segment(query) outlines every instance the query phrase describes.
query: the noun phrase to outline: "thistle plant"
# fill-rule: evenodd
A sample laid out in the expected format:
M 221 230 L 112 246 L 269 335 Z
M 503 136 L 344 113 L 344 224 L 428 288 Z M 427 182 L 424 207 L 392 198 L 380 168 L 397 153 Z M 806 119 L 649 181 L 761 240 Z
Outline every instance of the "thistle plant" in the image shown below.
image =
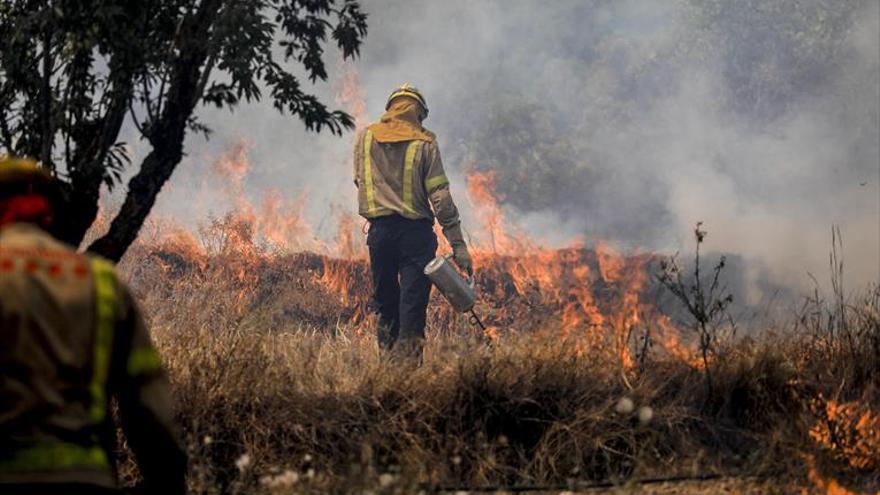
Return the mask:
M 655 278 L 682 303 L 693 320 L 691 325 L 699 337 L 699 345 L 709 398 L 713 396 L 713 387 L 710 358 L 717 350 L 718 330 L 720 321 L 729 305 L 733 302 L 733 297 L 721 283 L 720 275 L 726 265 L 726 256 L 721 256 L 711 272 L 711 281 L 703 281 L 704 275 L 701 271 L 701 261 L 700 248 L 708 232 L 701 229 L 703 222 L 698 222 L 694 229 L 695 247 L 693 279 L 685 277 L 676 255 L 660 262 L 661 271 Z

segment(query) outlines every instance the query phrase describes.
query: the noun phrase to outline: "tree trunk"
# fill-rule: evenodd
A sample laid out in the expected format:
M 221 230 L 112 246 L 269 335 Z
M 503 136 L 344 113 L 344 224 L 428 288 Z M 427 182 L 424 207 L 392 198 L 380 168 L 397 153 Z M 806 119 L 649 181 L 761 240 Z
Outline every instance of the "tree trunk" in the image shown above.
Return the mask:
M 170 86 L 164 108 L 149 137 L 153 149 L 142 162 L 139 172 L 129 181 L 129 189 L 122 207 L 112 222 L 108 233 L 94 242 L 87 250 L 118 262 L 135 239 L 147 216 L 155 203 L 158 194 L 173 172 L 183 155 L 183 144 L 189 119 L 201 95 L 200 80 L 203 76 L 202 69 L 209 71 L 210 67 L 204 67 L 210 52 L 210 31 L 222 4 L 222 0 L 205 0 L 193 16 L 182 26 L 180 52 L 174 63 Z
M 157 148 L 148 154 L 141 164 L 140 171 L 129 181 L 129 189 L 121 209 L 112 222 L 108 233 L 93 243 L 87 250 L 118 262 L 135 239 L 148 214 L 154 205 L 158 194 L 175 169 L 182 156 L 183 131 L 181 131 L 180 145 L 175 146 L 173 142 L 166 148 Z
M 56 211 L 52 231 L 54 236 L 73 246 L 78 246 L 82 241 L 85 234 L 98 215 L 99 187 L 78 189 L 75 185 L 68 185 L 63 193 L 64 211 Z

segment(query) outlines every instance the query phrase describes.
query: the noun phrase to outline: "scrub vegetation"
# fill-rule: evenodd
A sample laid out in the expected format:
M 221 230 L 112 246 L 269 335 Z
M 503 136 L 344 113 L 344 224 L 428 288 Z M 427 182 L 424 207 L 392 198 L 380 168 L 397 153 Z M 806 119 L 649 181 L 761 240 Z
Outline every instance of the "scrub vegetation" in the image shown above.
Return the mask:
M 428 341 L 425 364 L 417 367 L 378 355 L 369 320 L 340 323 L 346 302 L 329 296 L 318 282 L 328 268 L 317 255 L 266 257 L 244 270 L 221 253 L 195 259 L 180 249 L 135 247 L 121 265 L 143 303 L 173 383 L 179 418 L 191 460 L 189 480 L 192 493 L 415 493 L 422 490 L 533 486 L 572 491 L 591 483 L 610 483 L 623 492 L 639 490 L 633 480 L 675 476 L 719 476 L 753 484 L 760 493 L 871 493 L 880 488 L 880 296 L 877 286 L 852 294 L 842 287 L 842 264 L 832 257 L 836 290 L 829 300 L 814 294 L 785 322 L 767 323 L 761 332 L 735 339 L 723 332 L 716 334 L 707 361 L 712 371 L 712 388 L 706 388 L 704 356 L 696 349 L 691 360 L 647 348 L 632 367 L 622 369 L 619 356 L 577 334 L 563 335 L 549 326 L 499 332 L 489 345 L 463 332 L 433 332 Z M 137 476 L 125 461 L 120 474 L 130 484 Z M 632 407 L 620 407 L 623 397 L 631 399 Z M 748 492 L 749 484 L 731 488 Z

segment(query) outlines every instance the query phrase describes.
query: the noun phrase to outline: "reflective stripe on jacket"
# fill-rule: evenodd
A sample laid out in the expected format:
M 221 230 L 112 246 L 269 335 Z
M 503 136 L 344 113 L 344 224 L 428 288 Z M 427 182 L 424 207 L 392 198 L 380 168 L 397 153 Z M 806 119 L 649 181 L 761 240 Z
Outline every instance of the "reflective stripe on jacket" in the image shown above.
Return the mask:
M 436 216 L 441 226 L 445 228 L 457 225 L 459 221 L 458 211 L 449 193 L 449 182 L 445 174 L 437 143 L 419 140 L 385 143 L 377 141 L 369 130 L 365 129 L 356 136 L 354 152 L 354 180 L 358 188 L 359 214 L 368 219 L 395 214 L 412 219 L 432 219 Z

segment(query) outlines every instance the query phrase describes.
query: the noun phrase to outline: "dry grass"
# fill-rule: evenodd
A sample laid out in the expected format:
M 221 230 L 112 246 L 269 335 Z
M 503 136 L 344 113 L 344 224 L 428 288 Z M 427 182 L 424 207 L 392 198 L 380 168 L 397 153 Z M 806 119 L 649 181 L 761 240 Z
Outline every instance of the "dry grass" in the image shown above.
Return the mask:
M 217 271 L 157 273 L 133 268 L 147 266 L 141 258 L 124 267 L 150 316 L 154 334 L 172 378 L 179 417 L 191 458 L 189 483 L 193 493 L 283 493 L 300 492 L 405 493 L 451 487 L 530 486 L 575 487 L 587 481 L 612 481 L 625 493 L 630 479 L 675 475 L 770 476 L 783 493 L 802 483 L 818 493 L 828 487 L 814 480 L 836 479 L 849 490 L 879 490 L 880 443 L 873 428 L 880 411 L 880 289 L 826 303 L 814 296 L 788 326 L 769 329 L 759 336 L 720 343 L 713 370 L 714 390 L 709 396 L 700 370 L 682 359 L 651 353 L 635 368 L 623 373 L 615 353 L 585 344 L 577 335 L 563 339 L 549 329 L 505 335 L 489 346 L 460 335 L 431 336 L 424 366 L 418 367 L 379 356 L 367 321 L 353 325 L 306 323 L 297 314 L 333 314 L 340 304 L 314 288 L 296 285 L 288 269 L 320 271 L 321 264 L 308 257 L 288 257 L 278 266 L 241 273 L 232 263 L 216 263 Z M 615 403 L 624 396 L 653 410 L 653 419 L 642 425 L 634 414 L 615 413 Z

